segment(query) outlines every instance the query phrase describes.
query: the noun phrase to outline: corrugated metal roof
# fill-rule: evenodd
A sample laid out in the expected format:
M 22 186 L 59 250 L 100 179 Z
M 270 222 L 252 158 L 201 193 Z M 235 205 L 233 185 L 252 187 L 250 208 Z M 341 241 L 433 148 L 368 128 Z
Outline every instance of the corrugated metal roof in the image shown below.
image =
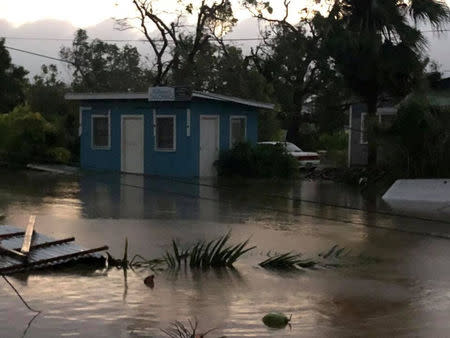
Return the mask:
M 24 270 L 31 268 L 37 268 L 60 264 L 82 258 L 89 257 L 98 259 L 102 259 L 102 255 L 95 253 L 85 253 L 89 250 L 71 241 L 43 247 L 32 248 L 50 242 L 55 242 L 55 239 L 49 237 L 35 232 L 33 236 L 32 246 L 30 253 L 25 261 L 22 258 L 7 254 L 0 253 L 0 273 L 9 273 Z M 7 249 L 14 250 L 22 247 L 23 237 L 23 229 L 3 224 L 0 228 L 0 245 Z M 2 237 L 8 234 L 17 234 L 11 237 Z
M 84 101 L 97 100 L 148 100 L 149 96 L 148 93 L 144 92 L 131 93 L 129 92 L 120 92 L 116 93 L 110 92 L 106 92 L 104 93 L 68 93 L 64 96 L 66 100 Z M 192 93 L 192 97 L 194 97 L 212 100 L 237 103 L 243 105 L 266 109 L 275 109 L 273 104 L 244 99 L 236 97 L 212 93 L 195 91 Z

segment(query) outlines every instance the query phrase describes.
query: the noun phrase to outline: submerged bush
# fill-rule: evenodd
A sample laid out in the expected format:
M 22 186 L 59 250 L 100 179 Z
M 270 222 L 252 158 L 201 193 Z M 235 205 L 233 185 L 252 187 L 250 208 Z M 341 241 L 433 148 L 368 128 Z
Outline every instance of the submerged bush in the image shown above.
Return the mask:
M 273 177 L 288 178 L 295 176 L 298 171 L 298 164 L 296 160 L 286 152 L 285 148 L 281 145 L 270 145 L 262 144 L 252 145 L 248 143 L 239 143 L 229 150 L 221 152 L 219 159 L 216 163 L 219 176 L 236 176 L 260 178 L 269 178 Z

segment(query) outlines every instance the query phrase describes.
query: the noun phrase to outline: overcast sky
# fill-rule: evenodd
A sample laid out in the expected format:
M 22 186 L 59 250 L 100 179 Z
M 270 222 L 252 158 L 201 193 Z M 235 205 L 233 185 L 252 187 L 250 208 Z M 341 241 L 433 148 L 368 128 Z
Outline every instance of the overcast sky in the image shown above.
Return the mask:
M 76 29 L 81 27 L 87 29 L 90 37 L 97 37 L 103 39 L 138 39 L 143 38 L 138 31 L 120 31 L 114 30 L 114 21 L 110 18 L 133 17 L 133 7 L 130 0 L 20 0 L 0 0 L 0 36 L 6 36 L 8 46 L 24 49 L 56 57 L 61 46 L 69 44 Z M 450 70 L 450 42 L 449 33 L 442 33 L 439 37 L 431 33 L 425 33 L 430 39 L 430 56 L 442 65 L 442 70 Z M 252 38 L 258 36 L 258 24 L 245 9 L 239 9 L 234 11 L 239 21 L 230 37 L 237 38 Z M 11 52 L 14 63 L 24 66 L 33 75 L 39 72 L 40 64 L 49 63 L 53 61 L 17 52 Z M 292 0 L 296 10 L 291 11 L 291 18 L 295 17 L 300 9 L 311 3 L 311 0 Z M 159 1 L 168 11 L 175 6 L 177 0 L 152 0 L 155 2 Z M 144 43 L 136 42 L 134 43 L 143 55 L 148 54 L 150 48 Z M 273 1 L 276 12 L 281 9 L 281 0 Z M 68 72 L 63 66 L 59 65 L 63 76 L 68 79 Z M 247 44 L 236 43 L 245 49 L 249 49 Z M 43 40 L 41 39 L 69 39 L 67 40 Z M 241 0 L 234 0 L 237 5 Z M 450 76 L 450 72 L 445 74 Z

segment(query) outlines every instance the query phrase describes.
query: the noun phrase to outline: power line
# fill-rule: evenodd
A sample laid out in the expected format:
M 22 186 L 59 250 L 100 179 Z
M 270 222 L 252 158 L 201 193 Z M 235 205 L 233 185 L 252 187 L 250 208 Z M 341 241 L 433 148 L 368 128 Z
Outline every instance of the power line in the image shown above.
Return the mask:
M 26 37 L 8 36 L 2 37 L 8 40 L 19 40 L 42 41 L 72 41 L 74 40 L 69 38 L 35 37 Z M 226 38 L 222 40 L 228 42 L 251 41 L 263 41 L 264 39 L 260 37 L 249 37 L 247 38 Z M 144 39 L 98 39 L 105 42 L 142 42 L 144 43 L 149 41 Z M 155 42 L 164 42 L 164 39 L 154 39 Z M 91 38 L 89 41 L 96 40 Z M 173 41 L 169 41 L 170 44 Z
M 11 40 L 19 40 L 42 41 L 68 41 L 70 42 L 74 40 L 71 38 L 42 37 L 31 37 L 9 36 L 3 36 L 3 38 Z M 97 39 L 102 41 L 109 42 L 148 42 L 148 39 L 106 39 L 94 38 L 90 38 L 87 40 L 92 41 Z M 231 42 L 235 41 L 239 42 L 240 41 L 264 41 L 265 39 L 261 37 L 247 37 L 243 38 L 225 38 L 221 40 Z M 450 28 L 446 28 L 444 29 L 422 30 L 419 32 L 426 33 L 433 33 L 450 32 Z M 164 42 L 164 39 L 155 39 L 152 41 L 159 42 Z
M 4 45 L 5 48 L 16 51 L 28 54 L 45 58 L 53 60 L 62 62 L 67 63 L 72 65 L 73 63 L 67 60 L 62 59 L 46 55 L 30 51 L 12 47 Z

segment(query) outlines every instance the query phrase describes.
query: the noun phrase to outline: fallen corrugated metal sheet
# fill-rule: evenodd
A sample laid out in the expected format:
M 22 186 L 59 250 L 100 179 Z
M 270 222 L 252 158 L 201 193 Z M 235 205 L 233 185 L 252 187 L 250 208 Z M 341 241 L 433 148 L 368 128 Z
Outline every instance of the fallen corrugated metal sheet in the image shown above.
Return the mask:
M 89 258 L 102 260 L 103 256 L 99 252 L 107 250 L 107 246 L 91 249 L 87 249 L 80 246 L 74 242 L 74 237 L 60 240 L 56 240 L 47 236 L 35 232 L 29 254 L 26 258 L 15 256 L 7 252 L 0 252 L 0 274 L 9 274 L 15 272 L 31 269 L 41 268 L 65 263 L 83 258 Z M 22 229 L 6 225 L 0 225 L 0 246 L 6 249 L 19 251 L 23 244 L 25 232 Z

